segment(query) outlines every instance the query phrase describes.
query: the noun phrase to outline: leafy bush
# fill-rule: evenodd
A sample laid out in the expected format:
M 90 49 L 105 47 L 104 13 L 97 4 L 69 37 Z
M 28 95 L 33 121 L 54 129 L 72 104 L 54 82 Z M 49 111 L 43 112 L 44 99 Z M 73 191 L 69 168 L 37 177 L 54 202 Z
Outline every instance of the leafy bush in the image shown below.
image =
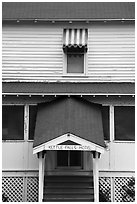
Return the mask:
M 2 202 L 8 202 L 8 198 L 4 192 L 2 195 Z
M 135 179 L 133 176 L 128 183 L 128 184 L 123 186 L 122 189 L 122 194 L 123 194 L 122 198 L 122 202 L 133 201 L 135 201 Z
M 99 196 L 99 202 L 111 202 L 109 198 L 106 193 L 101 190 L 100 189 Z

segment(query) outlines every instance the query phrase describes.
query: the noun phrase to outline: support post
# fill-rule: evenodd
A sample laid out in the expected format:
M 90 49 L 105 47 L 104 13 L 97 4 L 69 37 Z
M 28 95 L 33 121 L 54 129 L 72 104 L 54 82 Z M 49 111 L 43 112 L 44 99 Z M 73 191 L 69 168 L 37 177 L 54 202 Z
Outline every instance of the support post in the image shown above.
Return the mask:
M 98 168 L 99 154 L 98 152 L 94 152 L 93 157 L 93 171 L 94 185 L 94 202 L 99 202 L 99 173 Z
M 39 156 L 39 202 L 42 202 L 43 198 L 43 191 L 44 177 L 44 161 L 45 163 L 43 153 L 44 152 L 40 152 L 38 158 Z

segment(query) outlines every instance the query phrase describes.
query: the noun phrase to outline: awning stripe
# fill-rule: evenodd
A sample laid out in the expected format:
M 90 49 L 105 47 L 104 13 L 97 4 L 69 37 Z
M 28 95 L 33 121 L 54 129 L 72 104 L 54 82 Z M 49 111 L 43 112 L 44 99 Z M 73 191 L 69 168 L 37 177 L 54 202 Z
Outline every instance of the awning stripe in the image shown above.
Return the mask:
M 76 40 L 77 38 L 77 43 L 80 44 L 80 31 L 81 30 L 77 29 Z
M 63 47 L 83 47 L 87 46 L 87 29 L 64 29 L 63 43 Z
M 64 36 L 65 38 L 65 45 L 68 45 L 69 43 L 69 30 L 66 30 L 66 32 Z
M 71 40 L 70 44 L 74 45 L 75 43 L 74 36 L 75 38 L 75 32 L 76 31 L 72 30 L 71 35 Z
M 82 33 L 82 43 L 80 44 L 85 45 L 86 45 L 86 35 L 85 28 Z

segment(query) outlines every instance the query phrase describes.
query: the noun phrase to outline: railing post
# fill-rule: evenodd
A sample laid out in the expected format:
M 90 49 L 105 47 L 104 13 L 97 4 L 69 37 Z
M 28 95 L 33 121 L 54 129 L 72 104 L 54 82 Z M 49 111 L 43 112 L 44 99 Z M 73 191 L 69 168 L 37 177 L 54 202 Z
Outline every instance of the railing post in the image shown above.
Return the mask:
M 94 202 L 99 202 L 99 173 L 98 168 L 99 154 L 98 152 L 93 152 L 93 171 L 94 185 Z
M 39 162 L 39 202 L 42 202 L 43 198 L 43 191 L 44 177 L 44 163 L 45 161 L 43 152 L 39 152 L 38 154 Z

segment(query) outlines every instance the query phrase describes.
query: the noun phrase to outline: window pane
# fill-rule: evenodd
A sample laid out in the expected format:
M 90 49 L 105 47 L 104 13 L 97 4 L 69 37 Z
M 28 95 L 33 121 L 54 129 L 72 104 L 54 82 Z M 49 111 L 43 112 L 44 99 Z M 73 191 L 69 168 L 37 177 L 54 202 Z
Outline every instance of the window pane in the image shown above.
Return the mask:
M 115 139 L 118 140 L 125 140 L 134 141 L 135 139 L 135 107 L 131 107 L 127 106 L 129 107 L 125 106 L 127 107 L 115 107 L 114 111 L 115 121 L 114 119 L 115 123 Z
M 82 164 L 81 159 L 82 161 L 81 155 L 81 151 L 70 151 L 70 166 L 81 166 L 82 165 L 81 162 Z
M 107 106 L 103 106 L 102 109 L 102 118 L 103 124 L 104 138 L 106 140 L 110 140 L 109 131 L 109 107 Z
M 22 106 L 3 106 L 2 109 L 2 139 L 5 140 L 23 140 L 24 138 L 24 107 Z
M 36 120 L 37 110 L 37 106 L 29 106 L 29 140 L 33 140 L 34 138 L 35 126 Z
M 68 166 L 68 151 L 59 150 L 58 152 L 57 150 L 57 166 L 59 167 L 63 167 L 64 165 L 64 167 L 67 166 Z
M 84 54 L 68 54 L 67 57 L 67 73 L 84 73 Z

